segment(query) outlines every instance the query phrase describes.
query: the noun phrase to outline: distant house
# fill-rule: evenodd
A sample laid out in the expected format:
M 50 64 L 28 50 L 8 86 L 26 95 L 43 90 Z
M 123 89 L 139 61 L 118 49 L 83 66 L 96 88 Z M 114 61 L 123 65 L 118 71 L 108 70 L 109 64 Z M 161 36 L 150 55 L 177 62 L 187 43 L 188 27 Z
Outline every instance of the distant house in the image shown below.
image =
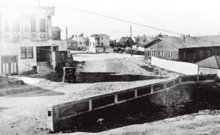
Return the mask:
M 67 46 L 69 50 L 77 50 L 77 41 L 70 39 L 68 39 L 67 42 Z
M 116 47 L 117 45 L 117 44 L 116 40 L 110 40 L 110 47 Z
M 61 29 L 57 26 L 53 26 L 52 29 L 52 40 L 61 40 Z
M 87 42 L 86 38 L 82 37 L 84 36 L 79 36 L 75 35 L 77 36 L 72 37 L 72 40 L 76 41 L 77 43 L 76 42 L 77 50 L 86 50 L 86 42 Z
M 137 44 L 141 46 L 143 46 L 150 42 L 154 40 L 154 37 L 152 36 L 144 36 L 146 35 L 142 36 L 134 37 L 135 39 L 135 44 Z
M 118 45 L 118 46 L 123 47 L 130 47 L 135 44 L 134 43 L 134 42 L 131 37 L 123 37 L 119 40 Z
M 89 51 L 92 52 L 105 52 L 106 48 L 109 48 L 110 46 L 110 37 L 108 35 L 104 34 L 94 34 L 90 36 L 89 39 Z
M 90 36 L 95 38 L 95 46 L 100 46 L 109 47 L 110 45 L 110 36 L 109 36 L 105 34 L 94 34 Z
M 214 74 L 218 73 L 218 71 L 220 68 L 220 56 L 215 56 L 217 55 L 213 56 L 212 56 L 202 60 L 195 63 L 196 64 L 200 67 L 199 68 L 200 73 L 205 74 Z
M 220 53 L 220 36 L 210 36 L 192 37 L 187 36 L 189 37 L 182 36 L 184 37 L 169 37 L 160 35 L 152 41 L 145 45 L 145 58 L 150 60 L 151 56 L 153 56 L 165 59 L 172 60 L 176 60 L 180 61 L 191 62 L 193 63 L 201 60 L 214 55 L 219 55 Z

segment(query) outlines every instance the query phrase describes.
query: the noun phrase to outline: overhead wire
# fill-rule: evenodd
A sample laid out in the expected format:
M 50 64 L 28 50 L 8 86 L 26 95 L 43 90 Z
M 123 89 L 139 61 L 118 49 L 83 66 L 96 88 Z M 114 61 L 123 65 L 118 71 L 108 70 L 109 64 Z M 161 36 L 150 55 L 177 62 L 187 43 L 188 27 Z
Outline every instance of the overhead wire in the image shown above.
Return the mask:
M 56 3 L 45 0 L 40 0 L 43 2 L 49 3 L 55 5 L 62 7 L 63 7 L 79 11 L 95 15 L 107 18 L 116 20 L 132 24 L 141 26 L 157 30 L 173 34 L 182 36 L 186 36 L 185 35 L 177 32 L 175 32 L 168 30 L 163 29 L 151 26 L 138 23 L 134 22 L 121 19 L 105 15 L 93 12 L 92 12 L 85 10 L 73 7 L 68 6 L 61 4 Z M 211 43 L 220 44 L 220 43 L 207 40 L 196 37 L 187 36 L 187 38 L 192 38 L 203 41 L 209 42 Z
M 48 3 L 53 4 L 59 6 L 68 8 L 76 10 L 83 12 L 86 12 L 87 13 L 96 15 L 101 16 L 103 17 L 112 19 L 125 22 L 132 24 L 138 25 L 140 26 L 147 27 L 149 28 L 158 30 L 170 33 L 177 35 L 182 35 L 179 33 L 174 32 L 167 30 L 163 30 L 165 29 L 158 28 L 151 26 L 146 25 L 134 22 L 121 19 L 105 15 L 93 12 L 92 12 L 85 10 L 81 9 L 68 6 L 52 2 L 46 1 L 48 0 L 44 0 L 42 1 Z

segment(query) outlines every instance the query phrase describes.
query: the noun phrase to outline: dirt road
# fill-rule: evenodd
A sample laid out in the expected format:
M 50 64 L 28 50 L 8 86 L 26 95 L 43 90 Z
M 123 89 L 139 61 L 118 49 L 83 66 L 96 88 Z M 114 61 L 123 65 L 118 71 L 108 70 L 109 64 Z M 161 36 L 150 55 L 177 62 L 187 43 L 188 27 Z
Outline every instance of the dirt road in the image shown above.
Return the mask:
M 26 77 L 17 77 L 19 78 L 23 78 L 28 84 L 20 86 L 15 89 L 0 90 L 0 134 L 2 135 L 6 134 L 13 135 L 29 135 L 36 134 L 38 135 L 47 134 L 46 122 L 48 105 L 71 101 L 89 96 L 102 94 L 105 93 L 144 85 L 165 80 L 159 77 L 172 77 L 178 75 L 178 74 L 157 68 L 152 69 L 149 65 L 145 63 L 143 56 L 133 57 L 122 55 L 118 56 L 120 58 L 111 58 L 116 56 L 111 56 L 110 54 L 104 55 L 94 55 L 95 62 L 92 58 L 92 54 L 88 55 L 81 55 L 73 58 L 78 59 L 85 60 L 85 57 L 89 57 L 87 62 L 78 69 L 80 71 L 93 73 L 102 72 L 102 73 L 109 72 L 114 72 L 115 75 L 120 75 L 122 79 L 128 79 L 128 75 L 138 76 L 137 80 L 117 81 L 111 80 L 98 82 L 91 82 L 97 79 L 95 78 L 86 79 L 88 82 L 72 84 L 56 82 L 52 82 L 44 79 L 31 79 L 31 81 Z M 98 133 L 101 134 L 173 134 L 195 134 L 200 133 L 217 134 L 219 133 L 220 117 L 219 113 L 214 114 L 210 114 L 210 112 L 181 116 L 174 118 L 162 120 L 157 122 L 147 123 L 139 125 L 133 125 Z M 144 78 L 140 79 L 140 76 L 155 76 L 158 78 Z M 87 133 L 83 133 L 77 132 L 71 134 L 89 134 Z

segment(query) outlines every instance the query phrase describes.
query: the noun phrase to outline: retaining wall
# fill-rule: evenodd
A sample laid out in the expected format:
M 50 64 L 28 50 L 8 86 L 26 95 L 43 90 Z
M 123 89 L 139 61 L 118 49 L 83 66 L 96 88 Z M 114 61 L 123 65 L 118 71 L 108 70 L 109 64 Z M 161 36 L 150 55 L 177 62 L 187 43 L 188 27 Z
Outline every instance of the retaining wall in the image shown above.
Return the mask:
M 155 66 L 157 66 L 164 69 L 180 73 L 188 75 L 193 75 L 198 74 L 198 65 L 190 63 L 184 62 L 174 61 L 162 59 L 155 57 L 151 57 L 151 64 Z
M 68 127 L 68 123 L 65 123 L 65 121 L 69 121 L 70 119 L 82 114 L 99 109 L 117 104 L 142 97 L 162 91 L 167 90 L 171 88 L 175 88 L 178 84 L 183 83 L 193 83 L 201 81 L 216 81 L 220 82 L 220 79 L 214 74 L 210 75 L 197 75 L 183 76 L 179 76 L 164 82 L 157 83 L 135 88 L 123 90 L 111 93 L 108 93 L 104 95 L 95 96 L 91 97 L 81 100 L 55 105 L 48 107 L 48 114 L 47 125 L 50 130 L 54 132 L 56 132 L 72 127 Z

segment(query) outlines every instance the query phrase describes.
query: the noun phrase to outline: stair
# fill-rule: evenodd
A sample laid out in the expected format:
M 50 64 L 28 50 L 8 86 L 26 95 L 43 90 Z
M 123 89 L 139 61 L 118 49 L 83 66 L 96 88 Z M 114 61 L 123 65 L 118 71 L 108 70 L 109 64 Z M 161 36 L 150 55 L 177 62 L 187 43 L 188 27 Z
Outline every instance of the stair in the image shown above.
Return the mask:
M 38 70 L 39 73 L 45 73 L 53 71 L 52 70 L 52 65 L 48 62 L 37 62 L 37 65 L 39 69 Z

